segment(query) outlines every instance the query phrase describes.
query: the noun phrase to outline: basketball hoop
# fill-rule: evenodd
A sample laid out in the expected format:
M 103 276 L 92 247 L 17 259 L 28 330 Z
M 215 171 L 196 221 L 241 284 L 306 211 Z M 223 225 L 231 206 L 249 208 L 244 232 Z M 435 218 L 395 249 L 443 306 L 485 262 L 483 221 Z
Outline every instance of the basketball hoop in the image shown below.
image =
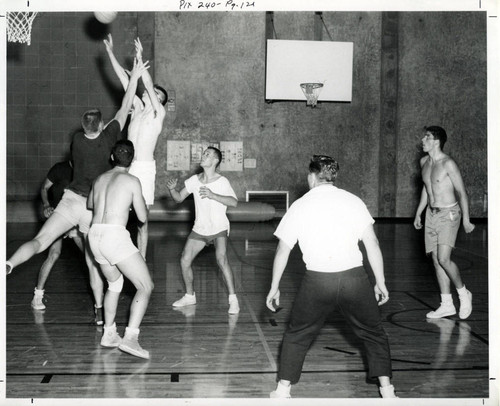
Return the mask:
M 308 106 L 314 107 L 316 106 L 319 95 L 324 84 L 320 83 L 301 83 L 300 86 L 303 92 L 306 97 Z
M 37 12 L 6 12 L 7 32 L 7 40 L 10 42 L 15 42 L 26 43 L 29 47 L 31 40 L 31 30 L 33 21 L 37 14 Z

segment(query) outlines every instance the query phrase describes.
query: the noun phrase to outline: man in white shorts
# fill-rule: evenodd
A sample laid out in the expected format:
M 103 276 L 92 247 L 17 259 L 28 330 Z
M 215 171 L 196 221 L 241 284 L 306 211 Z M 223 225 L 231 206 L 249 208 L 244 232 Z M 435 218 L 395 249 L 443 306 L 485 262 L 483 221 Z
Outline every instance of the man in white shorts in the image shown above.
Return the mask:
M 83 131 L 76 133 L 73 138 L 72 148 L 73 168 L 73 180 L 65 191 L 61 200 L 52 214 L 43 225 L 37 235 L 32 240 L 21 245 L 6 263 L 6 273 L 10 274 L 15 267 L 25 262 L 35 255 L 44 251 L 58 238 L 76 226 L 86 239 L 92 218 L 92 212 L 87 209 L 87 197 L 94 179 L 110 168 L 109 159 L 110 153 L 124 126 L 135 94 L 138 80 L 148 66 L 141 61 L 135 61 L 128 86 L 120 108 L 113 119 L 105 126 L 100 112 L 97 108 L 84 113 L 82 120 Z M 89 271 L 90 282 L 95 301 L 96 324 L 102 324 L 102 305 L 104 284 L 88 249 L 85 250 L 86 261 Z
M 217 263 L 223 274 L 229 293 L 229 314 L 237 314 L 240 310 L 238 301 L 235 291 L 233 274 L 227 258 L 227 243 L 230 225 L 226 214 L 227 206 L 236 207 L 238 202 L 235 193 L 227 179 L 215 171 L 222 160 L 222 154 L 217 148 L 209 147 L 203 153 L 200 165 L 203 169 L 202 174 L 192 176 L 185 181 L 185 185 L 179 192 L 175 189 L 177 185 L 177 179 L 168 180 L 167 185 L 173 199 L 178 203 L 182 202 L 192 193 L 194 197 L 195 207 L 195 221 L 192 231 L 187 240 L 181 258 L 181 269 L 187 293 L 180 299 L 173 303 L 173 307 L 182 307 L 196 304 L 196 298 L 194 289 L 192 263 L 195 258 L 204 247 L 213 241 L 215 246 Z
M 101 345 L 107 347 L 117 347 L 121 350 L 141 358 L 149 359 L 149 352 L 143 349 L 138 343 L 139 327 L 148 305 L 153 288 L 153 283 L 147 266 L 142 256 L 130 238 L 130 234 L 126 228 L 130 207 L 134 209 L 139 221 L 144 223 L 147 214 L 140 183 L 136 177 L 127 172 L 134 155 L 134 146 L 130 140 L 119 140 L 113 148 L 111 157 L 115 164 L 114 168 L 99 176 L 95 181 L 88 199 L 88 206 L 94 211 L 89 237 L 89 243 L 95 259 L 100 265 L 102 271 L 108 282 L 108 288 L 104 300 L 104 331 L 101 341 Z M 123 339 L 117 333 L 115 320 L 118 303 L 124 280 L 123 275 L 127 277 L 137 289 L 130 308 L 130 315 Z
M 145 71 L 142 78 L 145 89 L 141 100 L 137 95 L 134 99 L 128 131 L 128 139 L 133 142 L 135 149 L 135 157 L 128 172 L 139 178 L 148 211 L 154 202 L 156 167 L 154 153 L 158 138 L 162 130 L 163 122 L 166 114 L 164 106 L 167 100 L 167 92 L 159 86 L 153 84 L 150 73 Z M 111 34 L 108 34 L 108 40 L 104 40 L 107 52 L 115 72 L 125 89 L 128 84 L 128 75 L 124 68 L 119 64 L 113 52 L 113 43 Z M 148 238 L 148 220 L 138 228 L 137 244 L 142 255 L 146 258 Z M 142 61 L 142 46 L 140 40 L 135 39 L 136 58 Z
M 71 159 L 65 161 L 59 162 L 52 166 L 47 175 L 40 192 L 43 208 L 43 213 L 45 218 L 49 218 L 52 214 L 63 196 L 65 188 L 70 184 L 73 178 L 73 164 Z M 75 227 L 62 236 L 55 240 L 48 250 L 47 256 L 40 269 L 31 305 L 34 310 L 44 310 L 46 307 L 43 300 L 44 299 L 45 285 L 53 267 L 61 255 L 63 239 L 67 237 L 72 239 L 81 251 L 84 254 L 84 242 L 82 237 Z

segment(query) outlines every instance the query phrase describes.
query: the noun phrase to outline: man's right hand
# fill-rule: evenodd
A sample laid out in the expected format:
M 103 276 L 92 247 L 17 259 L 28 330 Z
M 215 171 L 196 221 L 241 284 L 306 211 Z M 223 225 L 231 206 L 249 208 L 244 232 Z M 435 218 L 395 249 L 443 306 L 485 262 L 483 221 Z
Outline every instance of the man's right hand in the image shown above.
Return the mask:
M 132 70 L 130 75 L 130 79 L 138 80 L 144 72 L 148 69 L 149 69 L 149 61 L 144 62 L 139 60 L 138 61 L 135 57 L 134 62 L 134 66 Z
M 418 230 L 420 230 L 422 227 L 421 217 L 420 215 L 416 215 L 414 221 L 414 227 Z
M 177 186 L 177 178 L 173 179 L 168 180 L 167 185 L 167 187 L 169 190 L 170 191 L 174 190 Z
M 48 218 L 51 216 L 54 211 L 54 208 L 50 206 L 45 206 L 43 212 L 45 217 Z
M 103 41 L 106 47 L 106 50 L 111 53 L 113 53 L 113 42 L 111 34 L 108 34 L 108 40 L 104 39 Z

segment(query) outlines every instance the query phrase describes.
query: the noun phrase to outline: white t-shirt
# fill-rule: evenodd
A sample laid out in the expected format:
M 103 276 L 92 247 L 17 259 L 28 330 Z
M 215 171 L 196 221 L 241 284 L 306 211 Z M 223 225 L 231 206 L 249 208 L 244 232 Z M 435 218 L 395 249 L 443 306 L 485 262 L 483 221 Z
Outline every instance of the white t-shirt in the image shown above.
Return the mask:
M 368 226 L 375 223 L 363 201 L 353 194 L 329 184 L 325 184 L 313 188 L 302 197 L 293 203 L 282 219 L 274 234 L 291 249 L 298 241 L 307 269 L 320 272 L 338 272 L 357 267 L 362 265 L 363 259 L 358 244 Z
M 227 206 L 215 200 L 207 198 L 201 198 L 199 194 L 200 187 L 205 186 L 209 188 L 214 193 L 224 196 L 231 196 L 235 198 L 237 197 L 227 178 L 223 176 L 208 184 L 204 184 L 200 182 L 198 175 L 193 175 L 185 181 L 186 190 L 193 195 L 195 203 L 195 222 L 192 230 L 201 235 L 207 236 L 216 234 L 227 229 L 229 235 L 229 221 L 226 215 Z

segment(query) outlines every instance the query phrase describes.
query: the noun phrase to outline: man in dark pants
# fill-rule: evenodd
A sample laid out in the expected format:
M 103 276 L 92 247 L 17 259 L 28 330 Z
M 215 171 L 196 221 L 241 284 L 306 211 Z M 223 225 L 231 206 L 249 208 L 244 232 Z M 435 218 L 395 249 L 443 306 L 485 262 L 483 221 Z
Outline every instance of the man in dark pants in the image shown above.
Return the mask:
M 307 270 L 298 292 L 291 312 L 289 325 L 284 335 L 278 375 L 279 381 L 276 389 L 269 396 L 289 398 L 291 385 L 299 381 L 305 357 L 310 346 L 319 333 L 329 313 L 336 308 L 340 310 L 355 333 L 364 342 L 369 368 L 369 378 L 379 380 L 381 396 L 385 398 L 396 397 L 390 381 L 392 374 L 389 344 L 381 323 L 381 318 L 378 306 L 388 302 L 389 296 L 385 283 L 382 254 L 373 227 L 374 221 L 363 202 L 357 197 L 333 185 L 338 171 L 338 164 L 332 157 L 315 155 L 309 165 L 308 183 L 310 191 L 292 205 L 281 221 L 274 234 L 280 239 L 273 264 L 273 274 L 271 288 L 266 299 L 267 308 L 274 311 L 273 300 L 279 305 L 279 284 L 291 251 L 295 244 L 299 243 Z M 363 266 L 363 257 L 358 245 L 360 239 L 364 244 L 375 278 L 375 288 L 371 285 Z

